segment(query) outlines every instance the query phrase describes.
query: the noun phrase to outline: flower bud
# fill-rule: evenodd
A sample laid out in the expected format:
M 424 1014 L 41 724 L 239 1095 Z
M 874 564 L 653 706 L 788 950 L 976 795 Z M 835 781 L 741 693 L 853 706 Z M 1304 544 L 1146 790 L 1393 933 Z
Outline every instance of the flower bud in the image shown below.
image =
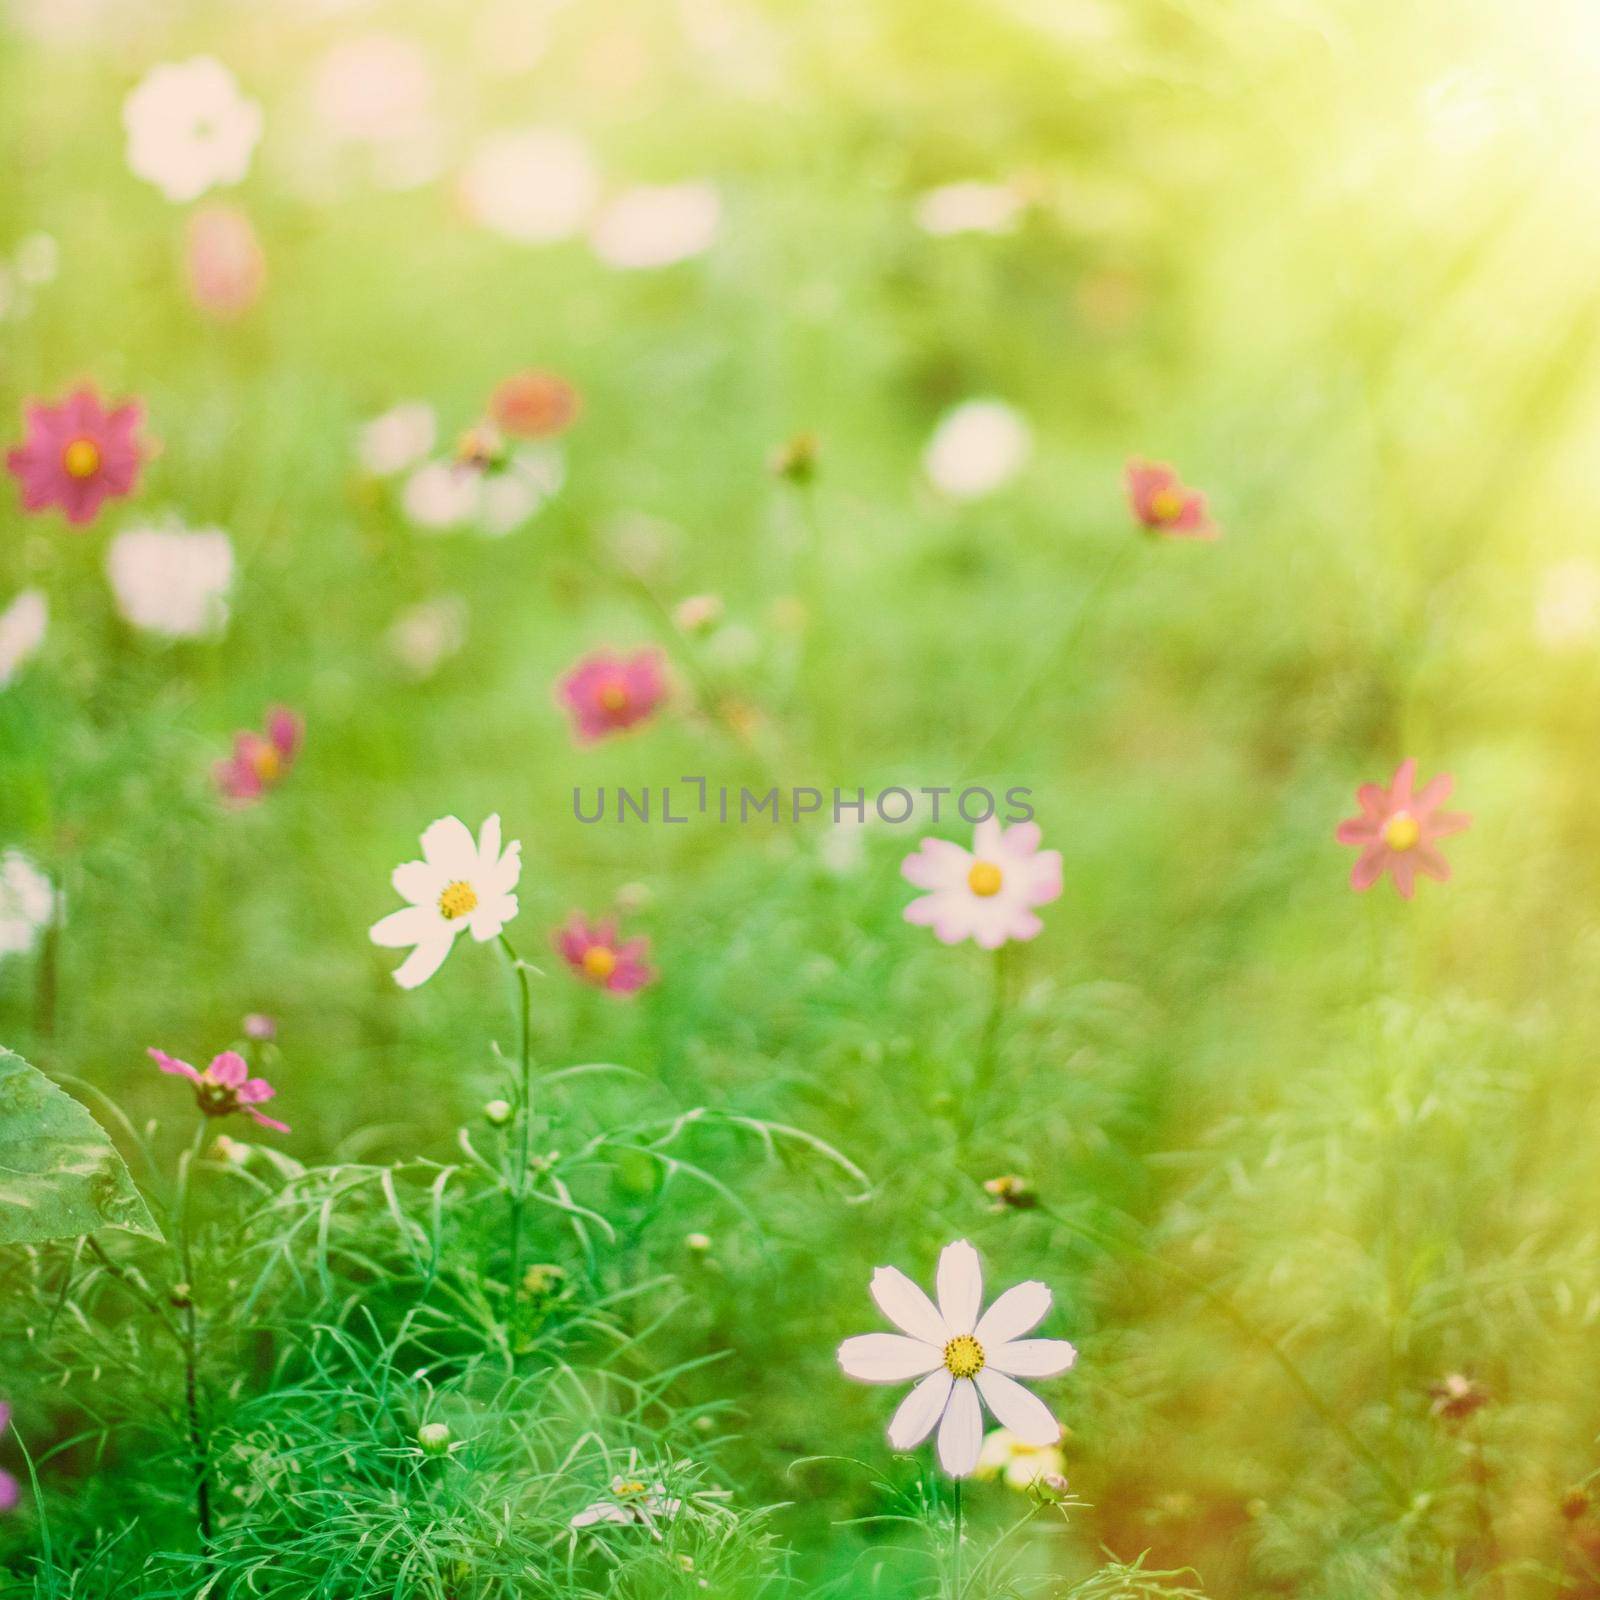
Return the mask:
M 168 1291 L 169 1302 L 177 1309 L 189 1309 L 193 1304 L 191 1286 L 186 1282 L 179 1282 L 171 1285 Z
M 510 1122 L 513 1114 L 513 1109 L 509 1102 L 503 1099 L 493 1099 L 483 1106 L 483 1115 L 492 1126 L 501 1127 Z
M 442 1456 L 448 1452 L 452 1438 L 451 1431 L 447 1424 L 440 1422 L 431 1422 L 423 1425 L 418 1429 L 417 1440 L 424 1453 L 433 1456 Z

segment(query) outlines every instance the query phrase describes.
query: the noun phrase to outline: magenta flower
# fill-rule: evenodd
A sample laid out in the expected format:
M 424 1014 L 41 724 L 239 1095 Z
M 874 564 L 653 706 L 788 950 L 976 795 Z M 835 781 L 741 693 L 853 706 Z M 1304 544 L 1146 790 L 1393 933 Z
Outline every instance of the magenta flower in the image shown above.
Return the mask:
M 1464 830 L 1472 823 L 1469 815 L 1438 810 L 1453 789 L 1453 777 L 1443 773 L 1415 792 L 1416 761 L 1408 758 L 1399 765 L 1388 788 L 1368 782 L 1356 791 L 1362 815 L 1341 822 L 1336 831 L 1338 842 L 1361 849 L 1349 880 L 1356 891 L 1369 890 L 1387 870 L 1401 896 L 1409 899 L 1413 893 L 1417 872 L 1443 882 L 1451 876 L 1449 864 L 1435 846 L 1435 841 Z
M 58 505 L 70 523 L 83 525 L 93 520 L 107 498 L 126 495 L 134 488 L 141 464 L 141 445 L 134 436 L 143 414 L 139 402 L 129 402 L 107 411 L 92 388 L 84 385 L 55 406 L 32 401 L 25 408 L 27 432 L 23 443 L 8 453 L 5 465 L 21 486 L 23 510 L 33 513 Z
M 625 730 L 648 718 L 665 700 L 668 690 L 661 654 L 652 648 L 624 657 L 602 649 L 585 657 L 558 682 L 558 697 L 572 715 L 575 735 L 580 742 L 591 742 Z
M 20 1501 L 20 1486 L 16 1478 L 8 1472 L 0 1470 L 0 1515 L 12 1511 Z M 10 1421 L 11 1409 L 9 1403 L 0 1402 L 0 1433 L 4 1432 Z
M 930 892 L 905 907 L 905 921 L 932 928 L 938 940 L 949 945 L 970 938 L 986 949 L 995 949 L 1010 940 L 1032 940 L 1044 926 L 1033 909 L 1058 899 L 1062 892 L 1062 860 L 1059 850 L 1040 851 L 1041 831 L 1035 823 L 1019 823 L 1003 830 L 998 820 L 992 816 L 976 826 L 973 852 L 939 838 L 927 838 L 902 862 L 902 875 L 915 886 Z
M 577 977 L 595 986 L 616 994 L 631 994 L 653 981 L 656 973 L 647 963 L 648 939 L 641 937 L 619 942 L 615 922 L 607 920 L 591 924 L 580 914 L 574 913 L 565 925 L 554 933 L 555 947 Z
M 1160 537 L 1211 540 L 1219 537 L 1220 531 L 1207 515 L 1205 495 L 1184 486 L 1175 470 L 1168 465 L 1135 459 L 1126 467 L 1126 486 L 1133 514 L 1145 529 Z
M 303 736 L 303 719 L 281 706 L 273 708 L 268 712 L 265 736 L 252 731 L 242 731 L 235 735 L 233 754 L 227 759 L 216 763 L 213 770 L 217 787 L 226 800 L 239 805 L 253 803 L 281 782 L 292 765 Z
M 288 1125 L 267 1116 L 255 1108 L 260 1104 L 274 1097 L 276 1090 L 262 1078 L 250 1078 L 244 1058 L 232 1050 L 217 1055 L 203 1072 L 155 1048 L 147 1052 L 163 1072 L 184 1077 L 195 1085 L 197 1105 L 207 1117 L 220 1117 L 238 1113 L 246 1114 L 263 1126 L 285 1133 L 290 1131 Z

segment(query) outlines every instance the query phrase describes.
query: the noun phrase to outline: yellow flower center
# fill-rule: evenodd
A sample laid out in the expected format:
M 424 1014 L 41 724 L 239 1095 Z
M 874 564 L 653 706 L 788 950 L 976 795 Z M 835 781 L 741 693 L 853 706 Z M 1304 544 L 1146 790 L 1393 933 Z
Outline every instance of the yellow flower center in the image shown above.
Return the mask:
M 263 743 L 256 746 L 251 756 L 251 763 L 257 775 L 263 782 L 269 784 L 275 782 L 281 774 L 282 760 L 279 751 L 271 744 Z
M 86 438 L 79 438 L 68 443 L 63 452 L 62 459 L 63 468 L 70 477 L 80 480 L 87 479 L 97 471 L 101 462 L 100 450 L 94 442 Z
M 1384 826 L 1382 837 L 1388 848 L 1396 852 L 1407 852 L 1420 842 L 1420 826 L 1416 818 L 1406 811 L 1401 811 L 1394 814 Z
M 1165 488 L 1155 492 L 1151 497 L 1149 504 L 1150 514 L 1156 521 L 1163 522 L 1175 521 L 1181 514 L 1184 508 L 1183 496 L 1176 490 L 1171 488 Z
M 643 1495 L 647 1489 L 647 1485 L 642 1480 L 634 1479 L 625 1479 L 619 1476 L 613 1479 L 613 1493 L 622 1496 L 636 1496 Z
M 583 955 L 581 964 L 585 973 L 596 980 L 603 981 L 612 975 L 617 965 L 617 956 L 613 950 L 603 945 L 593 945 L 588 948 Z
M 968 886 L 972 893 L 980 897 L 990 897 L 998 893 L 1002 886 L 1003 876 L 1000 868 L 992 862 L 980 860 L 974 863 L 970 869 L 967 878 Z
M 610 680 L 597 691 L 597 702 L 604 710 L 614 713 L 624 710 L 630 701 L 627 686 L 618 680 Z
M 965 1379 L 973 1378 L 985 1366 L 985 1354 L 979 1342 L 972 1335 L 960 1335 L 948 1341 L 944 1347 L 943 1356 L 944 1366 L 954 1378 Z
M 478 895 L 466 881 L 457 880 L 447 885 L 439 896 L 438 907 L 441 914 L 446 920 L 455 920 L 472 912 L 478 905 Z

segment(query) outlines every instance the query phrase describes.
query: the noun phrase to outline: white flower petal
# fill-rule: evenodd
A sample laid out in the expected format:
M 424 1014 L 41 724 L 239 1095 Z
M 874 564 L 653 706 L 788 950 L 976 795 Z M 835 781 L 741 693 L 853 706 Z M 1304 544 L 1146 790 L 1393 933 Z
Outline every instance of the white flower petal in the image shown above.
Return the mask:
M 502 832 L 500 818 L 497 813 L 487 817 L 480 827 L 477 843 L 478 869 L 480 875 L 489 873 L 498 865 L 501 849 Z
M 449 954 L 453 941 L 453 935 L 431 938 L 417 946 L 394 974 L 395 981 L 402 988 L 411 989 L 417 987 L 435 973 Z
M 505 852 L 485 875 L 483 886 L 486 891 L 492 893 L 505 893 L 515 888 L 520 878 L 521 864 L 520 841 L 512 841 L 506 848 Z
M 1003 1293 L 980 1319 L 975 1330 L 975 1337 L 986 1349 L 991 1344 L 1003 1344 L 1028 1332 L 1039 1323 L 1048 1312 L 1052 1302 L 1051 1290 L 1041 1282 L 1029 1281 L 1017 1285 Z
M 891 1446 L 899 1450 L 909 1450 L 921 1442 L 932 1430 L 944 1412 L 954 1381 L 949 1371 L 942 1366 L 918 1383 L 903 1400 L 892 1417 L 887 1432 Z
M 426 941 L 438 930 L 439 918 L 429 907 L 410 905 L 387 915 L 371 926 L 368 935 L 374 944 L 388 948 L 398 948 L 415 945 Z
M 468 917 L 467 926 L 475 942 L 484 943 L 498 938 L 505 924 L 517 916 L 518 904 L 516 895 L 497 895 L 482 902 Z
M 976 1323 L 982 1296 L 982 1274 L 978 1253 L 968 1241 L 960 1240 L 947 1245 L 941 1254 L 937 1272 L 937 1288 L 939 1309 L 951 1337 L 971 1333 Z
M 866 1382 L 890 1383 L 926 1375 L 942 1365 L 942 1348 L 902 1335 L 883 1333 L 873 1333 L 845 1339 L 837 1351 L 839 1364 L 847 1376 Z
M 885 1316 L 905 1333 L 941 1349 L 951 1336 L 943 1319 L 926 1294 L 903 1273 L 892 1267 L 878 1267 L 873 1274 L 870 1289 L 873 1299 Z
M 415 906 L 431 905 L 435 903 L 446 882 L 438 870 L 421 861 L 410 861 L 397 866 L 391 876 L 392 885 L 403 898 Z
M 450 816 L 437 820 L 427 828 L 421 837 L 421 845 L 427 863 L 451 879 L 470 879 L 474 874 L 477 862 L 477 849 L 472 834 L 458 818 Z
M 986 1364 L 996 1370 L 1017 1377 L 1041 1378 L 1055 1376 L 1070 1369 L 1077 1361 L 1077 1351 L 1068 1341 L 1054 1339 L 1025 1339 L 985 1348 Z
M 978 1462 L 982 1445 L 982 1414 L 976 1389 L 971 1379 L 962 1379 L 954 1382 L 938 1433 L 938 1454 L 942 1466 L 952 1477 L 964 1477 L 971 1474 Z
M 1060 1426 L 1044 1403 L 1005 1374 L 987 1366 L 976 1376 L 977 1387 L 984 1401 L 1000 1422 L 1026 1444 L 1042 1446 L 1055 1443 L 1060 1436 Z

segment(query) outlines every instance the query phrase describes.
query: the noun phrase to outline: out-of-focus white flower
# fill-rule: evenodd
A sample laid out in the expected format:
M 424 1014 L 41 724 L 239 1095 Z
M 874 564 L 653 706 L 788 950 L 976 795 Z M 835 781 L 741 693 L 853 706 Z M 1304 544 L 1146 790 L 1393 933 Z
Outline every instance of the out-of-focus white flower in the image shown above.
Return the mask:
M 492 814 L 481 826 L 477 840 L 460 820 L 452 816 L 433 822 L 421 836 L 422 859 L 401 864 L 392 875 L 393 886 L 409 904 L 379 920 L 368 932 L 373 943 L 386 948 L 414 947 L 393 976 L 401 988 L 415 988 L 437 972 L 461 932 L 467 930 L 481 944 L 498 938 L 504 926 L 519 913 L 515 890 L 520 874 L 520 841 L 511 841 L 503 850 L 500 818 Z
M 371 33 L 335 45 L 322 59 L 315 71 L 311 88 L 314 114 L 333 140 L 369 149 L 378 181 L 389 188 L 410 188 L 436 175 L 441 160 L 442 136 L 435 108 L 435 77 L 426 51 L 414 41 L 386 33 Z
M 711 246 L 719 227 L 721 207 L 717 190 L 707 182 L 691 182 L 673 185 L 641 186 L 624 191 L 605 207 L 589 232 L 593 252 L 608 266 L 625 270 L 661 268 L 701 254 Z
M 35 946 L 43 929 L 48 926 L 55 914 L 57 898 L 49 880 L 23 852 L 9 847 L 0 856 L 0 955 L 29 953 Z
M 48 604 L 43 591 L 28 588 L 20 592 L 0 616 L 0 689 L 10 684 L 23 664 L 36 652 L 45 638 L 48 622 Z
M 59 247 L 53 235 L 42 232 L 33 232 L 19 241 L 13 259 L 13 269 L 18 280 L 32 287 L 40 287 L 54 280 L 59 270 Z
M 524 524 L 563 487 L 565 480 L 565 460 L 560 450 L 551 446 L 534 445 L 515 451 L 501 470 L 483 476 L 477 519 L 483 532 L 496 537 L 508 534 Z
M 216 527 L 191 531 L 173 527 L 133 527 L 118 534 L 107 551 L 107 571 L 120 614 L 133 626 L 170 638 L 192 638 L 217 633 L 226 625 L 229 612 L 228 596 L 234 578 L 234 555 L 228 535 Z
M 429 462 L 418 468 L 407 480 L 402 495 L 402 507 L 409 520 L 421 530 L 433 532 L 460 526 L 475 516 L 481 503 L 481 481 L 479 471 L 473 467 L 442 460 Z
M 514 76 L 529 71 L 543 59 L 549 50 L 552 19 L 566 6 L 567 0 L 490 0 L 477 9 L 472 32 L 472 46 L 477 63 L 484 72 L 501 77 Z
M 834 876 L 850 876 L 859 871 L 865 860 L 866 822 L 865 815 L 858 819 L 852 811 L 848 816 L 841 815 L 822 837 L 818 851 L 824 869 Z
M 1535 611 L 1534 630 L 1539 642 L 1550 649 L 1561 650 L 1588 643 L 1600 633 L 1600 567 L 1580 559 L 1560 563 L 1548 569 L 1543 576 Z
M 230 70 L 212 57 L 200 56 L 185 62 L 165 64 L 152 69 L 124 101 L 123 120 L 127 136 L 127 159 L 131 172 L 158 187 L 169 200 L 180 203 L 193 200 L 215 186 L 243 181 L 262 130 L 261 106 L 243 96 Z
M 431 676 L 444 661 L 459 652 L 465 640 L 469 612 L 466 602 L 460 596 L 443 596 L 406 608 L 392 620 L 387 635 L 390 652 L 401 665 L 421 680 Z
M 954 500 L 978 499 L 1001 488 L 1017 474 L 1032 453 L 1032 432 L 1025 418 L 1011 406 L 996 399 L 980 399 L 958 405 L 941 419 L 923 456 L 923 468 L 934 486 Z
M 362 466 L 375 476 L 390 476 L 405 470 L 424 459 L 434 446 L 437 430 L 436 418 L 432 407 L 423 402 L 406 402 L 392 408 L 362 426 L 358 434 L 357 453 Z
M 1058 1443 L 1044 1444 L 1030 1443 L 1006 1428 L 997 1428 L 987 1434 L 980 1453 L 976 1475 L 981 1478 L 1001 1477 L 1007 1486 L 1017 1491 L 1026 1491 L 1038 1484 L 1057 1493 L 1066 1488 L 1064 1458 Z
M 461 196 L 468 215 L 481 225 L 521 243 L 549 243 L 572 237 L 582 228 L 594 206 L 598 190 L 598 172 L 587 145 L 573 133 L 555 129 L 529 128 L 495 135 L 482 142 L 471 156 L 461 178 Z
M 936 187 L 922 195 L 916 206 L 916 222 L 926 232 L 937 237 L 969 232 L 999 234 L 1011 231 L 1025 207 L 1026 201 L 1018 191 L 1007 185 L 968 181 Z
M 661 1539 L 656 1524 L 675 1518 L 681 1509 L 681 1501 L 666 1495 L 663 1485 L 649 1483 L 639 1478 L 627 1478 L 620 1475 L 613 1477 L 611 1485 L 612 1499 L 603 1499 L 593 1502 L 570 1518 L 569 1526 L 576 1530 L 600 1524 L 645 1526 L 654 1538 Z

